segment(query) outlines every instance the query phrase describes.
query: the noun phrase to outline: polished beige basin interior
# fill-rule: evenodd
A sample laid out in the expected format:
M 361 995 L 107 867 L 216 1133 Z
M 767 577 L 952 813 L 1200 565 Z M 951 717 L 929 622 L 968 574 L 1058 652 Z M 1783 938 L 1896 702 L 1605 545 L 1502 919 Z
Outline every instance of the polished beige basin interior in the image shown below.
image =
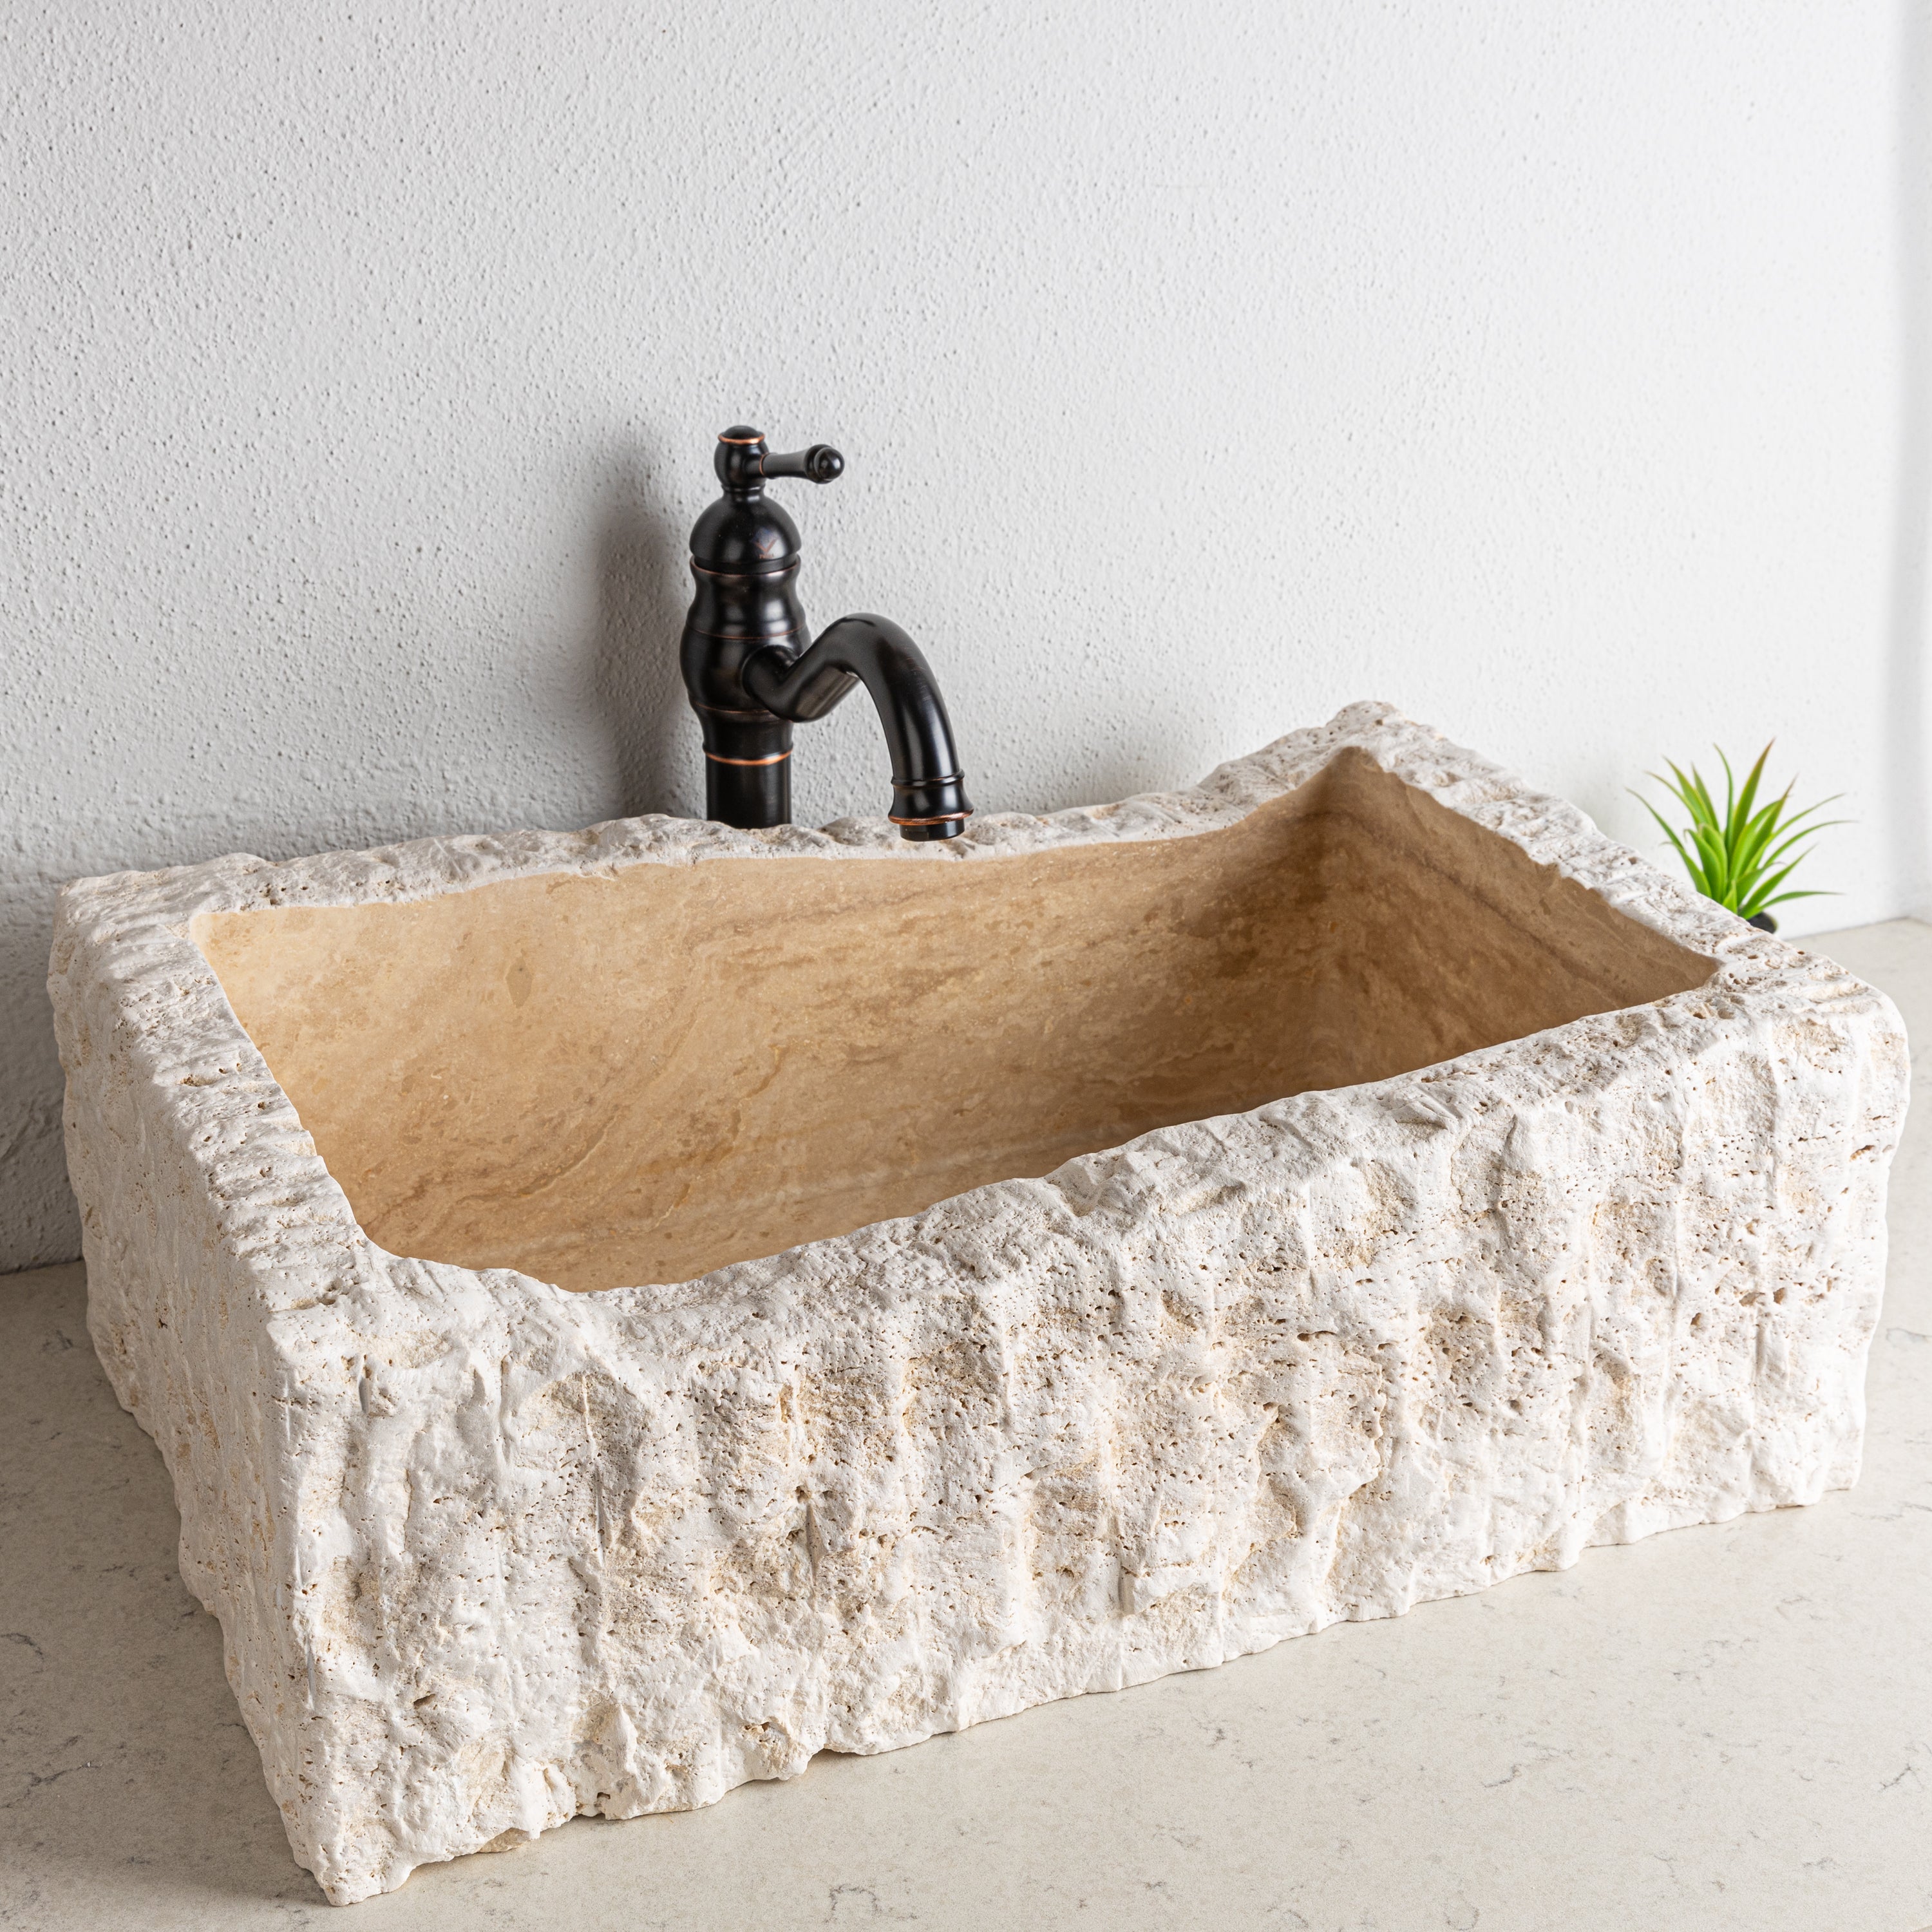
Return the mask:
M 1226 829 L 1185 838 L 1080 845 L 991 860 L 734 859 L 512 880 L 408 903 L 267 909 L 200 917 L 194 935 L 366 1230 L 388 1250 L 481 1268 L 509 1265 L 574 1289 L 671 1280 L 909 1212 L 986 1182 L 1031 1175 L 1160 1126 L 1245 1109 L 1302 1090 L 1366 1082 L 1702 982 L 1711 965 L 1348 750 L 1311 782 Z

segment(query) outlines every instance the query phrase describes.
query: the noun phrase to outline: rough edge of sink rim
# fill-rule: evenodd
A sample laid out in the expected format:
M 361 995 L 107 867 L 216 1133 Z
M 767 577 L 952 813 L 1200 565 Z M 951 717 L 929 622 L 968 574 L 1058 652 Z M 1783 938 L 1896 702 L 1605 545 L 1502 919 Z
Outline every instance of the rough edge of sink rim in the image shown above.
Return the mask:
M 542 830 L 437 837 L 272 862 L 242 853 L 178 868 L 80 878 L 62 890 L 53 952 L 56 968 L 83 932 L 91 946 L 116 947 L 128 992 L 148 980 L 189 1003 L 169 1015 L 168 1040 L 195 1042 L 196 1067 L 178 1052 L 148 1055 L 155 1078 L 204 1090 L 188 1115 L 221 1114 L 220 1096 L 248 1092 L 265 1131 L 308 1136 L 189 932 L 198 916 L 273 908 L 400 903 L 542 874 L 584 875 L 638 864 L 688 865 L 738 858 L 783 857 L 931 865 L 982 862 L 1057 848 L 1189 836 L 1222 829 L 1313 778 L 1341 750 L 1359 748 L 1389 773 L 1596 893 L 1618 912 L 1713 960 L 1717 971 L 1702 987 L 1651 1004 L 1758 989 L 1798 976 L 1841 998 L 1850 976 L 1821 956 L 1756 930 L 1601 832 L 1582 812 L 1384 704 L 1363 700 L 1216 769 L 1195 787 L 1044 814 L 986 814 L 962 837 L 939 844 L 908 844 L 886 820 L 839 819 L 816 831 L 793 826 L 758 832 L 659 814 L 610 820 L 573 833 Z M 565 1292 L 512 1268 L 476 1270 L 392 1253 L 369 1238 L 310 1142 L 301 1164 L 300 1190 L 311 1237 L 344 1240 L 371 1258 Z M 184 1150 L 238 1218 L 259 1193 L 290 1208 L 286 1170 L 266 1189 L 249 1185 L 262 1178 L 204 1158 L 192 1131 Z M 826 1244 L 814 1243 L 721 1266 L 686 1283 L 646 1283 L 571 1293 L 607 1300 L 705 1282 L 724 1290 L 736 1275 Z M 1513 1052 L 1531 1033 L 1436 1064 L 1460 1066 Z M 865 1228 L 826 1241 L 854 1240 Z

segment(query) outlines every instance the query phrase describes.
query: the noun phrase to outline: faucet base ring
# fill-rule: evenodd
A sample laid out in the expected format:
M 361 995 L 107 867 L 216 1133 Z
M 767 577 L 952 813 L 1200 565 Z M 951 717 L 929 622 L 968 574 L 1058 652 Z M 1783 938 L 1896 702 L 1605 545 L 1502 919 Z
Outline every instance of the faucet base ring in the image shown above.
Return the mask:
M 958 837 L 964 830 L 964 820 L 970 812 L 959 812 L 928 819 L 891 818 L 890 821 L 898 828 L 902 838 L 910 842 L 931 842 Z

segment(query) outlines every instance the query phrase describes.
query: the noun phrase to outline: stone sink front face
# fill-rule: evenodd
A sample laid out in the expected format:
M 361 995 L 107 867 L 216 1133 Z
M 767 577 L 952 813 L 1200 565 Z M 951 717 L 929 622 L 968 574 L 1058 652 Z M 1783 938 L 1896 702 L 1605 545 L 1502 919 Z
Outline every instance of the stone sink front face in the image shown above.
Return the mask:
M 948 845 L 907 846 L 881 823 L 754 833 L 664 818 L 270 863 L 252 858 L 77 882 L 63 896 L 51 968 L 96 1343 L 122 1400 L 161 1444 L 180 1502 L 183 1576 L 224 1627 L 229 1675 L 301 1862 L 338 1903 L 397 1887 L 417 1864 L 518 1841 L 586 1811 L 618 1817 L 707 1804 L 745 1780 L 796 1775 L 815 1751 L 878 1752 L 1048 1700 L 1217 1664 L 1340 1619 L 1386 1616 L 1654 1532 L 1812 1500 L 1857 1474 L 1865 1357 L 1882 1286 L 1885 1180 L 1906 1102 L 1906 1046 L 1891 1003 L 1826 960 L 1750 930 L 1598 834 L 1580 814 L 1382 706 L 1357 705 L 1183 791 L 1042 818 L 992 816 Z

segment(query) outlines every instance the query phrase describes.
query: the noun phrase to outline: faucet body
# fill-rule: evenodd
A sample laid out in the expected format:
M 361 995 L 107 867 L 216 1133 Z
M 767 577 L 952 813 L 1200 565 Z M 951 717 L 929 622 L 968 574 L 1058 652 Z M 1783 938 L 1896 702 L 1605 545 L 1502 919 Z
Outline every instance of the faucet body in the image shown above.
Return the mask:
M 825 445 L 786 455 L 771 454 L 758 431 L 739 426 L 722 435 L 714 464 L 725 493 L 701 515 L 692 532 L 691 564 L 696 588 L 681 640 L 681 670 L 704 739 L 708 818 L 753 829 L 790 823 L 793 724 L 824 717 L 862 682 L 874 701 L 891 757 L 894 802 L 890 815 L 906 839 L 926 841 L 957 836 L 970 812 L 945 706 L 929 664 L 910 636 L 887 619 L 863 614 L 840 619 L 812 643 L 796 590 L 801 542 L 790 517 L 763 494 L 765 482 L 782 476 L 829 482 L 842 472 L 843 458 Z

